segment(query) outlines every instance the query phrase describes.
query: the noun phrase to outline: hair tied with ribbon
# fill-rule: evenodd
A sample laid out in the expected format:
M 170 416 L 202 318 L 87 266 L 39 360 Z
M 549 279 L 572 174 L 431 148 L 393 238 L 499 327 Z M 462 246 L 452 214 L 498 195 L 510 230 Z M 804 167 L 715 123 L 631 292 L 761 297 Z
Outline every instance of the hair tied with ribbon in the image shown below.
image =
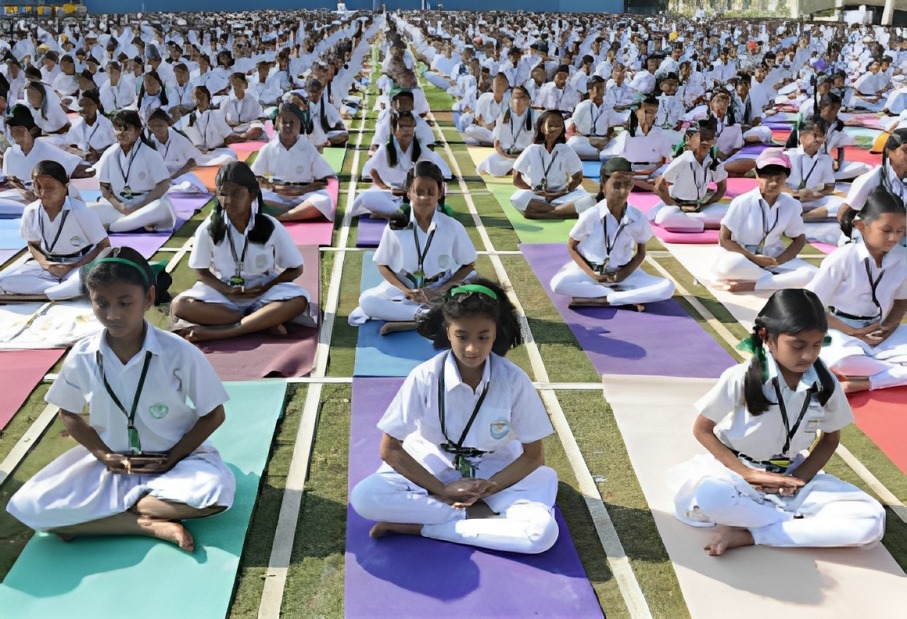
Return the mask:
M 750 353 L 760 362 L 762 370 L 762 379 L 764 383 L 768 380 L 768 367 L 765 348 L 763 339 L 761 335 L 765 329 L 757 326 L 751 335 L 743 339 L 737 344 L 736 349 L 741 351 Z

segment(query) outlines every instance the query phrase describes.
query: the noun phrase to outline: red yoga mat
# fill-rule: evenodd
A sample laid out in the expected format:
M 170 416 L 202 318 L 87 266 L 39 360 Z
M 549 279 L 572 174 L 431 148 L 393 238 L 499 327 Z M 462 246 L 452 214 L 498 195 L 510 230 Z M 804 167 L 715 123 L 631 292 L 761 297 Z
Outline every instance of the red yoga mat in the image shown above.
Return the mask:
M 269 377 L 298 377 L 308 375 L 313 370 L 318 338 L 318 328 L 308 328 L 290 324 L 287 336 L 282 336 L 260 333 L 224 340 L 199 344 L 199 348 L 204 352 L 221 379 L 226 381 L 251 380 Z M 295 282 L 308 291 L 316 316 L 320 313 L 319 295 L 320 283 L 320 254 L 317 246 L 301 246 L 300 250 L 304 260 L 304 273 Z
M 853 409 L 857 426 L 882 450 L 903 473 L 907 474 L 907 413 L 907 386 L 887 389 L 856 393 L 849 396 L 850 403 Z
M 0 391 L 0 430 L 4 429 L 48 371 L 64 355 L 65 349 L 57 348 L 56 349 L 22 350 L 0 351 L 0 373 L 3 377 L 3 387 Z

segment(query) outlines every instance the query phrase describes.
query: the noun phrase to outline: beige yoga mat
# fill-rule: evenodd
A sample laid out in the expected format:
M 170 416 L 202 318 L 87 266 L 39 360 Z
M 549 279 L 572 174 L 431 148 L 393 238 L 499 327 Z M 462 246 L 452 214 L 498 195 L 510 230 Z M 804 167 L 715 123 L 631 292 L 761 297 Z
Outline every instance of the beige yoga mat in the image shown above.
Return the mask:
M 733 293 L 713 287 L 712 267 L 719 256 L 720 248 L 716 245 L 676 244 L 664 243 L 667 249 L 696 279 L 700 283 L 708 287 L 711 294 L 748 330 L 752 328 L 756 316 L 771 295 L 772 291 L 759 291 L 740 293 Z
M 477 166 L 495 151 L 492 147 L 474 146 L 467 146 L 467 150 L 476 167 Z M 508 177 L 508 184 L 510 181 Z
M 737 619 L 787 616 L 799 619 L 837 617 L 883 617 L 907 608 L 907 577 L 882 544 L 854 549 L 793 549 L 754 547 L 733 549 L 721 557 L 709 557 L 702 549 L 712 534 L 712 529 L 699 529 L 682 524 L 673 517 L 673 494 L 665 482 L 665 473 L 670 467 L 704 451 L 692 434 L 692 426 L 696 413 L 692 404 L 714 384 L 714 379 L 659 378 L 605 374 L 603 378 L 604 395 L 612 408 L 632 463 L 676 572 L 685 600 L 693 619 Z

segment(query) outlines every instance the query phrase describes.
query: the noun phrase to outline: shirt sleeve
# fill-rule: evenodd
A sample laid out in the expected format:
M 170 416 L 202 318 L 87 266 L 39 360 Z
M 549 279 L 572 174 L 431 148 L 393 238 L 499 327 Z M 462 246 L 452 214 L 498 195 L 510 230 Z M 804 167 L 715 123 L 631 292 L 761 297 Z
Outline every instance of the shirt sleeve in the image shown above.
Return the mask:
M 273 230 L 269 242 L 273 245 L 275 252 L 275 262 L 280 268 L 289 269 L 303 266 L 303 259 L 299 250 L 293 241 L 285 227 L 279 222 L 275 221 Z
M 600 209 L 593 207 L 580 214 L 578 220 L 573 226 L 569 234 L 569 238 L 579 242 L 585 240 L 591 233 L 591 223 L 594 219 L 598 219 L 597 215 Z
M 229 396 L 212 366 L 200 349 L 191 345 L 184 348 L 187 352 L 187 362 L 177 371 L 185 371 L 187 365 L 189 369 L 186 384 L 186 391 L 196 408 L 199 417 L 205 416 L 224 403 L 229 400 Z
M 711 172 L 712 180 L 717 183 L 727 180 L 728 174 L 725 169 L 723 164 L 719 164 L 716 169 Z
M 385 226 L 381 239 L 373 257 L 373 262 L 377 265 L 384 265 L 396 272 L 403 268 L 402 257 L 395 233 L 389 226 Z
M 685 164 L 686 157 L 682 156 L 673 160 L 667 167 L 662 175 L 665 181 L 672 184 L 675 183 L 680 174 L 680 167 Z
M 417 430 L 417 425 L 428 405 L 432 373 L 422 368 L 419 368 L 409 374 L 377 425 L 380 430 L 398 440 L 402 440 Z
M 208 231 L 208 226 L 211 219 L 205 219 L 196 231 L 193 246 L 191 250 L 188 263 L 190 268 L 195 269 L 210 269 L 213 263 L 214 249 L 214 243 Z
M 84 368 L 80 368 L 82 355 L 78 353 L 73 349 L 67 357 L 56 380 L 52 384 L 45 396 L 45 401 L 58 407 L 62 410 L 74 413 L 81 413 L 87 401 L 86 394 L 88 390 Z
M 843 428 L 852 423 L 854 418 L 852 409 L 842 387 L 838 381 L 834 376 L 835 387 L 834 391 L 824 407 L 826 415 L 824 419 L 819 423 L 819 429 L 825 432 L 834 432 Z
M 845 270 L 843 267 L 844 252 L 849 250 L 849 246 L 844 246 L 831 254 L 822 261 L 816 274 L 813 278 L 804 288 L 815 293 L 819 298 L 823 304 L 827 307 L 834 296 L 839 284 L 844 282 L 845 278 Z
M 524 444 L 540 440 L 553 433 L 553 429 L 542 401 L 528 376 L 516 366 L 512 366 L 513 371 L 511 377 L 513 407 L 511 415 L 511 421 L 514 438 Z
M 73 212 L 86 238 L 91 244 L 96 245 L 108 237 L 107 231 L 104 228 L 99 217 L 95 211 L 86 207 L 74 209 Z
M 748 362 L 746 363 L 731 367 L 724 371 L 718 381 L 709 392 L 695 403 L 695 407 L 698 413 L 717 424 L 743 404 L 743 384 Z
M 271 168 L 271 157 L 273 150 L 269 143 L 262 147 L 255 160 L 251 165 L 250 168 L 256 176 L 265 177 Z
M 145 164 L 147 166 L 150 181 L 154 186 L 164 181 L 169 180 L 170 176 L 163 158 L 159 152 L 149 147 L 144 154 Z
M 452 220 L 455 225 L 456 234 L 453 246 L 453 258 L 456 263 L 460 265 L 470 264 L 475 262 L 477 258 L 477 252 L 464 226 L 455 220 Z

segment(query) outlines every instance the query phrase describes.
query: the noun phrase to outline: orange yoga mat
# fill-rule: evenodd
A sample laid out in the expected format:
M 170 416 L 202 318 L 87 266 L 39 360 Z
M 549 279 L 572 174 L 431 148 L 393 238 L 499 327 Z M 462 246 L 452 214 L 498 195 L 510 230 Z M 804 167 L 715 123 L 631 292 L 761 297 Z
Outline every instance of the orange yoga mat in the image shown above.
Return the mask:
M 857 426 L 899 467 L 902 472 L 907 473 L 907 400 L 907 387 L 892 388 L 852 394 L 849 398 L 855 417 Z

